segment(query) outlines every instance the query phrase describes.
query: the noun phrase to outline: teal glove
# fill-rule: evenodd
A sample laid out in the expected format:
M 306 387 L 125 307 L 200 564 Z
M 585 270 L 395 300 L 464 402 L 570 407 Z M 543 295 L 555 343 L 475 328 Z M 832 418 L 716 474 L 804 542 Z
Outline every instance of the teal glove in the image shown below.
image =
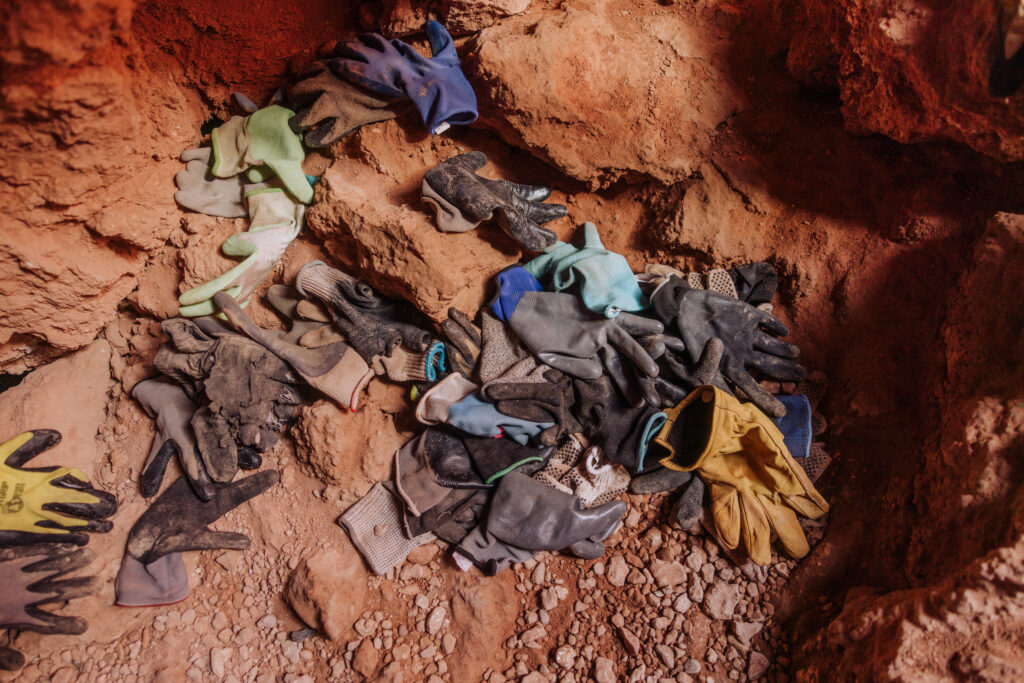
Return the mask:
M 179 298 L 179 315 L 185 317 L 211 315 L 219 310 L 212 300 L 215 294 L 223 290 L 243 307 L 247 305 L 252 292 L 263 283 L 285 250 L 301 229 L 305 207 L 295 202 L 283 189 L 259 185 L 246 186 L 246 196 L 251 222 L 249 231 L 232 235 L 220 247 L 227 256 L 245 257 L 241 262 L 217 278 L 185 292 Z M 308 184 L 303 176 L 303 183 Z
M 292 195 L 304 204 L 311 203 L 313 196 L 313 191 L 302 170 L 301 164 L 305 156 L 300 137 L 289 127 L 289 121 L 295 114 L 291 110 L 274 104 L 245 117 L 236 116 L 211 133 L 213 153 L 212 173 L 221 179 L 234 176 L 244 171 L 249 171 L 249 179 L 254 182 L 264 181 L 267 177 L 256 168 L 265 165 L 273 171 Z
M 544 254 L 524 265 L 525 270 L 538 279 L 548 291 L 570 290 L 580 296 L 588 309 L 610 318 L 617 316 L 621 311 L 634 312 L 646 309 L 650 304 L 641 291 L 635 276 L 624 257 L 604 249 L 595 224 L 588 222 L 584 224 L 584 247 L 580 248 L 561 242 L 547 249 Z

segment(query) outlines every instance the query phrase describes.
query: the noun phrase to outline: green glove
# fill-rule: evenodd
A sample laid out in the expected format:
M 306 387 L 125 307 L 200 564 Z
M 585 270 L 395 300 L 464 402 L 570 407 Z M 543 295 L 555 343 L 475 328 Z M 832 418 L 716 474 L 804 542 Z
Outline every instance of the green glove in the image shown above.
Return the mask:
M 226 178 L 263 165 L 268 166 L 281 180 L 290 193 L 304 204 L 311 203 L 313 196 L 313 191 L 302 170 L 301 164 L 305 156 L 300 137 L 290 129 L 289 121 L 295 113 L 277 104 L 260 110 L 247 117 L 234 117 L 226 123 L 212 132 L 213 163 L 212 172 L 217 177 Z M 257 182 L 266 178 L 249 173 L 250 180 Z
M 224 242 L 221 248 L 226 255 L 244 257 L 243 261 L 215 279 L 187 291 L 179 297 L 179 316 L 194 317 L 214 314 L 218 309 L 212 301 L 213 296 L 223 290 L 243 307 L 247 305 L 252 292 L 262 284 L 288 246 L 301 229 L 305 207 L 295 202 L 284 190 L 260 184 L 247 186 L 246 196 L 251 220 L 250 230 L 233 235 Z

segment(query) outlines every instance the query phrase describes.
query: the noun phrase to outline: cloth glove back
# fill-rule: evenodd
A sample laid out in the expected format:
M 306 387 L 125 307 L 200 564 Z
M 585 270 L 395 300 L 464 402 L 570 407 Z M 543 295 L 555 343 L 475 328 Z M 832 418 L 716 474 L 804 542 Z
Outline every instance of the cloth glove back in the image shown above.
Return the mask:
M 399 500 L 386 482 L 377 482 L 368 494 L 354 504 L 339 517 L 338 523 L 344 527 L 356 548 L 376 575 L 383 575 L 403 562 L 411 551 L 417 547 L 435 540 L 436 536 L 430 532 L 411 538 L 405 536 Z
M 277 105 L 272 105 L 245 117 L 236 116 L 211 133 L 213 154 L 212 173 L 221 178 L 231 177 L 258 166 L 267 166 L 277 175 L 288 192 L 302 204 L 309 204 L 313 198 L 313 190 L 302 170 L 302 162 L 305 156 L 300 137 L 290 128 L 289 121 L 294 115 L 293 111 Z M 250 180 L 258 180 L 250 174 Z
M 447 423 L 452 426 L 468 434 L 495 438 L 503 435 L 525 446 L 533 439 L 539 437 L 543 431 L 553 426 L 553 422 L 534 422 L 511 417 L 499 412 L 494 404 L 482 400 L 474 394 L 470 394 L 457 403 L 452 404 L 449 408 Z
M 440 23 L 432 20 L 426 22 L 424 28 L 431 47 L 432 57 L 426 58 L 409 45 L 396 39 L 389 40 L 378 34 L 366 34 L 359 36 L 359 43 L 352 42 L 341 45 L 340 56 L 329 61 L 330 68 L 342 78 L 383 96 L 410 99 L 416 108 L 430 133 L 441 133 L 450 125 L 466 125 L 477 119 L 477 102 L 472 87 L 464 76 L 452 37 Z
M 453 373 L 426 392 L 420 397 L 415 410 L 415 415 L 418 421 L 424 424 L 433 425 L 448 421 L 449 411 L 452 405 L 462 400 L 477 390 L 477 385 L 464 378 L 461 374 Z
M 61 603 L 94 593 L 100 585 L 95 577 L 63 578 L 88 564 L 95 558 L 90 550 L 67 544 L 54 544 L 40 544 L 0 549 L 0 607 L 0 627 L 51 634 L 82 634 L 87 628 L 86 620 L 76 617 L 60 616 L 44 611 L 40 606 L 52 603 Z
M 557 242 L 557 234 L 539 225 L 565 216 L 568 210 L 564 205 L 544 202 L 550 195 L 550 188 L 487 179 L 475 173 L 487 163 L 487 157 L 482 152 L 474 151 L 448 159 L 426 173 L 421 187 L 423 200 L 434 209 L 438 228 L 445 232 L 464 232 L 474 229 L 483 221 L 494 217 L 501 229 L 524 248 L 534 251 L 539 251 Z
M 115 580 L 115 604 L 127 607 L 165 606 L 182 601 L 189 595 L 190 590 L 187 570 L 185 566 L 182 553 L 174 552 L 165 555 L 146 565 L 126 553 L 123 557 L 121 566 Z
M 212 150 L 208 147 L 185 150 L 179 159 L 185 163 L 185 169 L 176 174 L 175 183 L 178 189 L 174 196 L 175 201 L 182 207 L 201 213 L 214 216 L 230 218 L 245 217 L 248 213 L 244 200 L 244 186 L 248 181 L 242 174 L 226 178 L 219 178 L 213 175 L 211 167 Z
M 754 404 L 744 404 L 712 385 L 697 389 L 669 413 L 669 418 L 655 441 L 665 454 L 661 461 L 665 467 L 682 471 L 696 470 L 709 487 L 715 526 L 724 545 L 732 551 L 742 542 L 752 560 L 762 566 L 771 562 L 770 539 L 774 530 L 789 556 L 801 558 L 810 550 L 796 514 L 816 519 L 828 512 L 828 504 L 791 456 L 777 427 Z
M 24 432 L 0 445 L 0 547 L 38 543 L 70 543 L 83 546 L 89 541 L 85 532 L 108 532 L 113 524 L 106 519 L 116 511 L 117 505 L 113 495 L 93 488 L 84 474 L 76 468 L 56 467 L 24 468 L 31 459 L 61 442 L 61 435 L 55 430 L 42 429 Z
M 540 292 L 544 290 L 537 278 L 523 267 L 513 266 L 500 271 L 496 277 L 498 290 L 491 304 L 494 315 L 501 321 L 508 321 L 509 317 L 515 309 L 523 295 L 527 292 Z
M 625 258 L 604 248 L 596 227 L 593 223 L 587 222 L 584 226 L 584 246 L 580 248 L 560 242 L 524 266 L 525 270 L 538 279 L 551 291 L 568 291 L 579 295 L 588 309 L 609 318 L 614 317 L 622 311 L 632 312 L 641 311 L 649 307 L 649 303 L 640 288 L 637 279 Z
M 783 435 L 784 442 L 793 457 L 803 459 L 809 457 L 812 440 L 812 412 L 810 403 L 807 397 L 803 395 L 779 395 L 778 399 L 786 407 L 786 414 L 780 418 L 772 419 Z
M 221 275 L 183 293 L 179 298 L 179 315 L 186 317 L 210 315 L 217 311 L 212 299 L 217 292 L 224 291 L 242 305 L 246 306 L 252 294 L 267 278 L 283 254 L 302 228 L 305 207 L 295 202 L 280 188 L 250 185 L 245 188 L 251 222 L 249 231 L 230 236 L 221 246 L 223 253 L 228 256 L 241 257 L 242 261 Z

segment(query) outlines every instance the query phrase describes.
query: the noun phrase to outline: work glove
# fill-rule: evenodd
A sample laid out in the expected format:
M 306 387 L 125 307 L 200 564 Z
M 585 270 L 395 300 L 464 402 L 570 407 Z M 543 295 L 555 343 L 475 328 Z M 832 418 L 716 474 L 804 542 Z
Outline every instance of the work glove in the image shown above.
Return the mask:
M 42 429 L 24 432 L 0 445 L 0 547 L 41 543 L 70 543 L 81 546 L 89 542 L 85 532 L 109 532 L 113 524 L 106 519 L 116 511 L 117 505 L 113 495 L 93 488 L 84 473 L 75 468 L 55 467 L 24 468 L 31 459 L 61 442 L 61 434 L 55 430 Z
M 555 450 L 553 447 L 540 449 L 520 444 L 510 438 L 485 438 L 469 436 L 463 438 L 463 442 L 469 455 L 474 470 L 487 486 L 496 484 L 499 479 L 513 471 L 531 475 L 540 470 Z
M 545 382 L 504 382 L 489 385 L 482 393 L 488 400 L 493 402 L 499 412 L 510 417 L 537 423 L 547 423 L 553 425 L 539 434 L 539 443 L 546 445 L 558 444 L 565 436 L 582 432 L 582 427 L 573 414 L 572 409 L 575 403 L 575 395 L 572 379 L 557 370 L 549 369 L 545 374 Z
M 520 564 L 528 561 L 535 555 L 536 551 L 519 548 L 503 543 L 494 536 L 486 531 L 485 526 L 481 524 L 473 528 L 457 545 L 454 552 L 454 557 L 457 563 L 462 565 L 458 557 L 464 557 L 473 565 L 477 566 L 484 575 L 493 576 L 515 564 Z M 465 565 L 464 569 L 468 569 L 469 565 Z
M 635 405 L 625 399 L 607 376 L 593 381 L 575 380 L 574 385 L 576 396 L 575 413 L 587 438 L 593 443 L 600 446 L 608 460 L 625 466 L 630 473 L 645 472 L 649 445 L 665 422 L 666 414 L 658 407 L 643 403 Z
M 806 371 L 793 360 L 799 355 L 799 347 L 783 341 L 778 337 L 788 335 L 788 328 L 775 317 L 748 304 L 713 292 L 690 289 L 680 278 L 671 277 L 652 295 L 652 304 L 659 318 L 667 324 L 674 323 L 686 347 L 685 354 L 687 362 L 696 363 L 709 340 L 717 336 L 723 343 L 724 347 L 720 370 L 726 381 L 743 392 L 769 416 L 780 417 L 785 413 L 785 406 L 760 387 L 750 371 L 759 371 L 772 378 L 784 381 L 800 381 L 806 377 Z
M 784 417 L 772 419 L 774 423 L 782 434 L 784 442 L 790 453 L 794 458 L 803 459 L 809 457 L 813 437 L 811 404 L 806 395 L 780 395 L 776 397 L 787 408 Z
M 649 307 L 649 302 L 640 289 L 637 279 L 625 258 L 604 248 L 596 227 L 592 222 L 583 224 L 584 244 L 582 248 L 560 242 L 546 249 L 543 254 L 525 264 L 524 269 L 539 280 L 547 291 L 565 291 L 579 296 L 589 310 L 609 318 L 614 317 L 622 311 L 633 312 L 644 310 Z
M 305 156 L 300 137 L 290 128 L 289 121 L 295 113 L 281 106 L 271 105 L 245 117 L 235 116 L 211 133 L 213 160 L 211 166 L 212 174 L 220 178 L 228 178 L 264 165 L 276 174 L 283 185 L 294 198 L 305 205 L 313 200 L 313 190 L 301 167 Z M 249 172 L 249 181 L 258 182 L 266 180 L 265 174 Z
M 477 119 L 477 101 L 472 88 L 462 72 L 452 37 L 439 22 L 427 21 L 424 28 L 431 48 L 432 58 L 424 57 L 409 45 L 396 39 L 389 40 L 378 34 L 362 34 L 357 42 L 347 42 L 339 48 L 340 56 L 327 61 L 332 71 L 346 80 L 385 97 L 411 100 L 430 133 L 441 133 L 450 125 L 466 125 Z
M 468 379 L 472 379 L 476 376 L 479 357 L 481 353 L 482 339 L 481 332 L 465 314 L 452 306 L 448 311 L 448 319 L 441 323 L 441 334 L 445 342 L 447 363 L 451 369 Z
M 711 337 L 705 344 L 696 363 L 689 365 L 683 352 L 669 349 L 658 359 L 659 365 L 665 371 L 661 376 L 666 376 L 675 380 L 686 393 L 699 386 L 711 384 L 727 389 L 720 372 L 720 367 L 725 348 L 722 340 L 716 337 Z M 682 397 L 672 402 L 672 406 L 677 404 Z
M 569 469 L 559 480 L 559 488 L 579 499 L 584 509 L 594 508 L 616 499 L 627 491 L 630 481 L 630 475 L 623 465 L 608 461 L 599 447 L 593 445 L 583 453 L 577 465 Z
M 423 384 L 428 384 L 436 382 L 440 374 L 447 371 L 447 354 L 444 343 L 435 340 L 426 351 L 418 352 L 411 352 L 400 345 L 394 348 L 390 356 L 379 357 L 375 358 L 372 368 L 373 372 L 378 375 L 384 375 L 393 382 L 415 382 Z
M 483 221 L 494 217 L 501 229 L 523 247 L 532 251 L 539 251 L 557 242 L 557 234 L 539 225 L 565 216 L 568 210 L 564 205 L 544 202 L 552 193 L 548 187 L 526 185 L 484 178 L 475 173 L 487 163 L 487 156 L 478 150 L 456 156 L 446 160 L 426 173 L 421 187 L 423 200 L 434 208 L 438 228 L 445 232 L 464 232 L 474 229 Z
M 410 510 L 405 510 L 403 520 L 406 535 L 412 538 L 430 532 L 448 543 L 456 544 L 462 541 L 472 529 L 480 524 L 491 489 L 451 489 L 445 497 L 437 504 L 417 515 L 412 514 Z
M 412 352 L 427 351 L 433 340 L 431 334 L 418 325 L 423 317 L 407 304 L 382 297 L 367 284 L 319 261 L 314 261 L 305 265 L 296 276 L 296 287 L 303 296 L 313 297 L 323 302 L 332 316 L 335 324 L 358 354 L 371 366 L 378 357 L 389 357 L 399 343 Z
M 244 175 L 237 175 L 227 178 L 219 178 L 212 174 L 212 149 L 207 147 L 186 150 L 180 157 L 186 168 L 175 175 L 175 183 L 178 189 L 174 196 L 175 201 L 184 208 L 209 215 L 230 218 L 242 217 L 248 214 L 244 199 L 244 186 L 249 182 Z
M 165 376 L 139 381 L 130 392 L 149 416 L 155 419 L 157 431 L 141 475 L 141 491 L 144 497 L 151 498 L 158 493 L 168 464 L 172 456 L 176 457 L 186 478 L 198 496 L 203 500 L 210 500 L 214 489 L 198 448 L 190 423 L 198 407 L 186 394 L 180 385 Z
M 127 556 L 146 566 L 170 554 L 196 550 L 219 549 L 246 550 L 250 544 L 250 539 L 242 533 L 215 531 L 208 527 L 229 511 L 255 497 L 279 481 L 280 477 L 277 471 L 267 470 L 248 476 L 236 482 L 216 485 L 213 498 L 205 502 L 196 497 L 192 489 L 184 479 L 179 479 L 169 486 L 140 517 L 130 531 L 127 544 Z
M 708 486 L 715 525 L 722 543 L 731 551 L 742 543 L 754 563 L 765 565 L 771 561 L 770 544 L 771 534 L 775 531 L 789 556 L 800 558 L 807 554 L 809 546 L 797 519 L 797 513 L 816 520 L 828 511 L 828 504 L 790 454 L 777 427 L 754 404 L 742 404 L 734 397 L 712 386 L 705 386 L 695 391 L 676 407 L 667 411 L 668 419 L 655 439 L 663 466 L 682 471 L 696 471 Z
M 233 327 L 267 349 L 280 359 L 288 363 L 303 380 L 338 403 L 344 408 L 354 411 L 358 408 L 359 397 L 373 375 L 367 363 L 350 347 L 341 341 L 322 347 L 310 349 L 292 343 L 281 336 L 256 325 L 233 299 L 223 291 L 214 296 L 214 302 Z
M 424 424 L 433 425 L 448 421 L 449 411 L 452 406 L 478 390 L 478 386 L 457 373 L 453 373 L 431 388 L 420 397 L 415 410 L 415 415 L 418 421 Z
M 737 298 L 756 307 L 771 303 L 778 285 L 778 277 L 776 269 L 770 262 L 755 262 L 730 268 L 728 272 L 729 276 L 733 282 Z
M 305 207 L 296 202 L 281 189 L 264 185 L 247 185 L 246 197 L 251 221 L 249 231 L 230 235 L 220 247 L 225 255 L 244 258 L 241 262 L 216 278 L 184 292 L 179 298 L 179 315 L 186 317 L 210 315 L 217 310 L 211 299 L 217 292 L 224 291 L 243 306 L 247 305 L 252 292 L 265 281 L 289 245 L 301 230 Z
M 525 293 L 530 292 L 541 292 L 545 291 L 538 279 L 519 264 L 501 270 L 496 277 L 497 291 L 490 305 L 493 312 L 499 321 L 507 321 Z
M 1002 9 L 997 36 L 999 43 L 995 51 L 996 57 L 990 70 L 988 88 L 993 97 L 1005 98 L 1014 95 L 1024 81 L 1024 17 L 1024 4 L 1018 0 L 1002 0 Z
M 567 293 L 525 292 L 507 321 L 517 336 L 542 362 L 567 374 L 584 379 L 596 379 L 603 374 L 602 359 L 607 363 L 608 356 L 598 359 L 599 350 L 617 351 L 640 372 L 653 377 L 658 375 L 658 367 L 650 355 L 633 337 L 662 333 L 665 329 L 660 322 L 626 313 L 610 319 L 595 314 L 588 310 L 578 298 Z
M 538 362 L 531 352 L 521 344 L 508 325 L 484 308 L 481 312 L 481 346 L 477 369 L 485 395 L 489 386 L 505 383 L 547 382 L 544 375 L 550 368 Z
M 92 562 L 94 555 L 90 550 L 67 544 L 52 544 L 48 543 L 0 549 L 0 584 L 3 588 L 3 595 L 0 599 L 0 628 L 34 631 L 47 634 L 82 634 L 88 626 L 83 618 L 57 615 L 42 609 L 45 604 L 62 603 L 94 593 L 100 584 L 94 577 L 62 578 Z M 19 652 L 0 647 L 0 670 L 14 671 L 24 666 L 24 658 Z
M 677 492 L 678 496 L 673 504 L 671 515 L 681 529 L 690 529 L 701 521 L 706 487 L 702 480 L 691 472 L 683 472 L 663 467 L 658 468 L 634 478 L 629 482 L 629 492 L 633 494 L 646 495 L 667 492 Z
M 534 439 L 539 437 L 542 432 L 553 426 L 552 422 L 535 422 L 512 417 L 499 412 L 494 404 L 482 400 L 475 394 L 471 394 L 449 407 L 447 423 L 457 429 L 468 434 L 493 438 L 505 436 L 524 446 Z
M 626 509 L 626 503 L 620 500 L 608 503 L 589 510 L 584 509 L 580 499 L 552 488 L 522 473 L 512 472 L 502 477 L 493 497 L 487 517 L 486 531 L 503 543 L 528 550 L 559 550 L 568 548 L 579 557 L 594 559 L 604 552 L 603 541 L 617 528 Z
M 401 98 L 385 96 L 345 81 L 329 69 L 326 62 L 319 61 L 312 64 L 300 74 L 299 78 L 289 91 L 289 107 L 297 113 L 290 123 L 303 137 L 303 141 L 308 147 L 317 148 L 327 147 L 365 125 L 395 118 L 409 108 L 409 102 Z
M 412 515 L 419 516 L 437 505 L 448 496 L 453 487 L 449 485 L 456 479 L 465 483 L 457 488 L 471 488 L 473 484 L 479 487 L 485 486 L 478 476 L 473 472 L 461 441 L 454 435 L 443 429 L 431 428 L 408 442 L 395 452 L 395 482 L 397 491 Z M 430 464 L 433 459 L 436 467 L 445 471 L 443 484 Z M 446 463 L 445 467 L 435 464 L 440 462 Z
M 370 490 L 368 494 L 354 504 L 339 517 L 338 523 L 343 526 L 357 549 L 376 575 L 383 575 L 404 562 L 410 552 L 417 547 L 434 540 L 436 536 L 430 532 L 409 538 L 404 531 L 400 499 L 393 493 L 390 482 L 378 482 Z
M 181 552 L 172 552 L 157 558 L 148 564 L 144 564 L 127 553 L 123 557 L 121 566 L 115 580 L 115 604 L 127 607 L 146 607 L 170 605 L 184 600 L 190 593 L 187 569 Z

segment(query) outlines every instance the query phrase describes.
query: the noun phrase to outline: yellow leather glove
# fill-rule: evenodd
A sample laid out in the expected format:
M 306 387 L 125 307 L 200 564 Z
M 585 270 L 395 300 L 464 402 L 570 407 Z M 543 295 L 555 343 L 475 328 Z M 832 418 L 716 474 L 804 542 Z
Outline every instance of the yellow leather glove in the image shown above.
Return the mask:
M 116 501 L 111 494 L 92 488 L 84 474 L 76 468 L 52 467 L 24 469 L 23 465 L 35 456 L 57 444 L 62 439 L 58 431 L 45 429 L 26 432 L 0 445 L 0 547 L 43 542 L 69 542 L 83 546 L 89 541 L 83 531 L 107 532 L 113 525 L 104 519 L 116 512 Z
M 709 487 L 715 524 L 723 545 L 734 550 L 742 541 L 751 559 L 762 566 L 770 563 L 770 535 L 774 530 L 788 555 L 799 559 L 808 553 L 809 546 L 795 514 L 815 519 L 828 512 L 828 505 L 786 448 L 782 434 L 766 415 L 753 404 L 740 402 L 734 397 L 713 386 L 707 385 L 696 389 L 675 407 L 665 411 L 668 419 L 654 441 L 660 451 L 662 466 L 679 471 L 696 471 Z

